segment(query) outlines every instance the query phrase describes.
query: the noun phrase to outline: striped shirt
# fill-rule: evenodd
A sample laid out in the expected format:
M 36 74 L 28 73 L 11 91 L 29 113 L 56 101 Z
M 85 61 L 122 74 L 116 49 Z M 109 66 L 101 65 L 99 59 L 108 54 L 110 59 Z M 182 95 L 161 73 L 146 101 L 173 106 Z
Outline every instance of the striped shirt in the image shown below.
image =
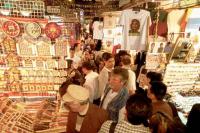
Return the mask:
M 115 128 L 114 133 L 151 133 L 149 128 L 144 126 L 145 125 L 133 125 L 130 123 L 126 121 L 122 120 L 123 121 L 118 122 Z M 111 124 L 114 121 L 109 121 L 111 120 L 104 122 L 102 126 L 101 127 L 101 128 L 98 133 L 109 133 L 110 128 Z

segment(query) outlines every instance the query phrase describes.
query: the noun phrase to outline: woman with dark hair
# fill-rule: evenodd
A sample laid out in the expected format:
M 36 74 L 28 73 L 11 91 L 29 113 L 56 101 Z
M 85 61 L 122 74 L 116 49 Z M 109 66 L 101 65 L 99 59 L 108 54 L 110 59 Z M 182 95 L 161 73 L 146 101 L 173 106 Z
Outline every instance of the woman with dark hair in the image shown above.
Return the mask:
M 116 54 L 114 58 L 115 60 L 115 68 L 117 66 L 121 66 L 121 60 L 123 56 L 128 55 L 129 55 L 126 50 L 120 50 L 119 53 Z
M 194 104 L 189 114 L 188 119 L 186 126 L 186 133 L 198 133 L 199 131 L 199 127 L 200 113 L 200 103 L 196 104 Z
M 166 94 L 167 90 L 167 86 L 163 83 L 159 81 L 153 81 L 155 82 L 150 82 L 150 85 L 148 89 L 147 90 L 147 94 L 148 98 L 150 98 L 152 102 L 153 109 L 153 113 L 160 112 L 164 113 L 170 117 L 171 118 L 173 118 L 173 113 L 171 108 L 169 104 L 163 100 Z
M 162 75 L 161 73 L 153 72 L 148 72 L 146 71 L 148 70 L 143 68 L 141 71 L 141 72 L 138 78 L 139 78 L 139 83 L 136 85 L 137 89 L 136 87 L 136 92 L 134 93 L 141 94 L 147 97 L 147 90 L 146 90 L 150 85 L 151 82 L 156 81 L 160 81 L 160 83 L 163 79 L 162 80 Z

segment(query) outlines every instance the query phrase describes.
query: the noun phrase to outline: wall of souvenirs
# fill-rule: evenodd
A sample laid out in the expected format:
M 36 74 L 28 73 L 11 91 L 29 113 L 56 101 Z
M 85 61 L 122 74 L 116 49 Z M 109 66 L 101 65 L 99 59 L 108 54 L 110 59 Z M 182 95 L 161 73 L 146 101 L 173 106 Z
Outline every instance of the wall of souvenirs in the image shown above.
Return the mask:
M 39 22 L 33 22 L 31 21 L 27 22 L 23 19 L 20 21 L 15 21 L 8 19 L 1 18 L 0 26 L 3 28 L 0 32 L 0 71 L 1 75 L 0 82 L 0 92 L 7 93 L 4 91 L 20 92 L 24 95 L 31 95 L 26 92 L 35 92 L 56 91 L 60 85 L 64 82 L 67 74 L 64 68 L 67 68 L 67 63 L 64 58 L 68 55 L 68 48 L 69 42 L 65 38 L 61 36 L 61 27 L 53 22 L 47 23 L 47 21 Z M 50 93 L 49 96 L 53 96 Z

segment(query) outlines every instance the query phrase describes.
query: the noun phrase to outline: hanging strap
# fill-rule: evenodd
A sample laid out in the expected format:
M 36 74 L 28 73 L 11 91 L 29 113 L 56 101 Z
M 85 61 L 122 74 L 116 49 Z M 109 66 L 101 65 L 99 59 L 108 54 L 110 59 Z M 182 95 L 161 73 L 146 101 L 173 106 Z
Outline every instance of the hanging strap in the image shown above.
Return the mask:
M 112 122 L 109 130 L 109 133 L 114 133 L 117 123 L 118 122 Z

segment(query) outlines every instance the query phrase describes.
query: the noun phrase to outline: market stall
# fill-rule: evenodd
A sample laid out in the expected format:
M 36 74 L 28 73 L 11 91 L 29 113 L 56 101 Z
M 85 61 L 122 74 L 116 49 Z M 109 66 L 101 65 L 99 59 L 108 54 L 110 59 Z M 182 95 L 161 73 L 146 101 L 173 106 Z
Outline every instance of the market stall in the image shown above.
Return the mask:
M 0 73 L 1 71 L 0 86 L 1 103 L 0 128 L 2 132 L 17 132 L 15 133 L 24 132 L 32 132 L 57 127 L 59 126 L 65 129 L 66 122 L 60 125 L 55 123 L 58 115 L 59 117 L 58 111 L 59 109 L 57 100 L 58 90 L 60 86 L 66 79 L 67 73 L 65 69 L 67 68 L 67 62 L 64 57 L 68 57 L 70 41 L 74 36 L 70 32 L 75 30 L 75 26 L 63 23 L 55 23 L 53 19 L 50 19 L 45 16 L 45 6 L 43 1 L 9 1 L 9 2 L 2 0 L 0 6 L 1 11 L 0 20 L 0 41 L 1 51 L 0 55 L 1 61 Z M 53 122 L 51 116 L 55 116 Z M 62 18 L 58 19 L 62 21 Z M 19 7 L 21 7 L 19 12 Z

